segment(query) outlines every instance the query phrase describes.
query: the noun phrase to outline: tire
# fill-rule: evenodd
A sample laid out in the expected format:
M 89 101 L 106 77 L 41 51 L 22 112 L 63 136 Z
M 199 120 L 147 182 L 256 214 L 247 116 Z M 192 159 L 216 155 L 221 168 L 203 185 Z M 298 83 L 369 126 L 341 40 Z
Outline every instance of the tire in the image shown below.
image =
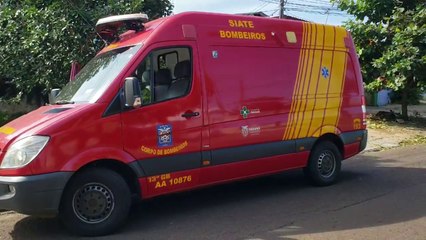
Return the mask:
M 86 236 L 99 236 L 108 234 L 115 231 L 124 224 L 127 218 L 131 204 L 131 193 L 128 185 L 121 175 L 109 169 L 95 168 L 91 168 L 75 174 L 75 176 L 67 186 L 62 197 L 59 213 L 59 217 L 67 228 L 76 234 Z
M 313 185 L 318 186 L 328 186 L 334 184 L 338 179 L 340 173 L 342 156 L 336 145 L 333 143 L 328 141 L 324 141 L 317 144 L 311 152 L 309 159 L 308 165 L 304 169 L 304 174 Z

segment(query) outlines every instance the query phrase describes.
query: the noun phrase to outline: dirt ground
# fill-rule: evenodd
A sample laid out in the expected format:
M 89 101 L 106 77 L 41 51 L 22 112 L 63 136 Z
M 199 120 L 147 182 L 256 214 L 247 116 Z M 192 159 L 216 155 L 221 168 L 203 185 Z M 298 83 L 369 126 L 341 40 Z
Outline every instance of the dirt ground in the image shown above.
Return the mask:
M 412 105 L 408 106 L 408 112 L 409 116 L 417 116 L 421 117 L 426 118 L 426 100 L 422 100 L 419 105 Z M 391 110 L 395 112 L 396 113 L 400 113 L 401 111 L 401 105 L 397 104 L 390 104 L 385 106 L 379 107 L 367 106 L 367 112 L 370 113 L 376 113 L 380 111 L 387 111 Z
M 415 144 L 426 143 L 426 102 L 422 102 L 421 104 L 412 106 L 408 108 L 411 121 L 406 122 L 398 119 L 399 122 L 391 121 L 383 121 L 370 119 L 378 112 L 381 111 L 388 111 L 392 110 L 396 113 L 400 113 L 401 106 L 394 104 L 382 107 L 367 107 L 367 111 L 369 118 L 367 125 L 369 133 L 368 145 L 366 151 L 376 151 L 406 145 L 411 145 Z

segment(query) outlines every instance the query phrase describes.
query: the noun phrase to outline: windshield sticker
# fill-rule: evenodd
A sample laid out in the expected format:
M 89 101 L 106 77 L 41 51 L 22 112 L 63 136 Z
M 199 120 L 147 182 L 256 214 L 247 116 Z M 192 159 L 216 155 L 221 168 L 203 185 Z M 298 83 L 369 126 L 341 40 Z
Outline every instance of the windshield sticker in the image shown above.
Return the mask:
M 159 147 L 168 147 L 173 145 L 172 130 L 172 126 L 170 125 L 160 125 L 158 126 L 157 127 L 158 146 Z
M 8 135 L 12 134 L 17 130 L 11 127 L 5 126 L 2 127 L 0 127 L 0 133 L 2 133 L 6 135 Z
M 155 155 L 159 156 L 164 155 L 169 155 L 177 153 L 181 151 L 187 147 L 188 145 L 188 141 L 184 141 L 184 142 L 174 147 L 170 148 L 150 148 L 145 146 L 141 146 L 141 151 L 147 154 L 151 155 Z

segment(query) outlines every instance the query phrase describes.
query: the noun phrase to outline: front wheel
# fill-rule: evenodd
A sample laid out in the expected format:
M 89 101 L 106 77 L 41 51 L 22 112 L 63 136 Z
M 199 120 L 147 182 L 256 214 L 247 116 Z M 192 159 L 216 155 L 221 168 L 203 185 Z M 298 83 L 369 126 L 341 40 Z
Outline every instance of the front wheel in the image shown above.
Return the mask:
M 336 182 L 338 178 L 341 168 L 341 164 L 342 156 L 340 152 L 334 143 L 328 141 L 324 141 L 317 144 L 311 153 L 309 159 L 308 166 L 304 168 L 305 176 L 309 179 L 311 183 L 317 186 L 327 186 L 332 184 Z
M 124 223 L 127 217 L 131 203 L 131 192 L 126 182 L 120 174 L 108 169 L 101 169 L 91 168 L 77 174 L 72 180 L 65 190 L 61 203 L 59 215 L 65 226 L 72 231 L 80 235 L 93 236 L 105 235 L 114 231 Z

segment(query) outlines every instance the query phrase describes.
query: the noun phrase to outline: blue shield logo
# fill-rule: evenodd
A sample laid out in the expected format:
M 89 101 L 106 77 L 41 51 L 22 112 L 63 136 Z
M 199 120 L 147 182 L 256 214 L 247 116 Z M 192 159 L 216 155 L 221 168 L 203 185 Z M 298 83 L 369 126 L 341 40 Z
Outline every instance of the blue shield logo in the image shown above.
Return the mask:
M 173 145 L 172 132 L 172 126 L 170 125 L 159 125 L 158 127 L 157 125 L 157 130 L 158 146 L 161 147 L 166 147 L 171 146 Z

